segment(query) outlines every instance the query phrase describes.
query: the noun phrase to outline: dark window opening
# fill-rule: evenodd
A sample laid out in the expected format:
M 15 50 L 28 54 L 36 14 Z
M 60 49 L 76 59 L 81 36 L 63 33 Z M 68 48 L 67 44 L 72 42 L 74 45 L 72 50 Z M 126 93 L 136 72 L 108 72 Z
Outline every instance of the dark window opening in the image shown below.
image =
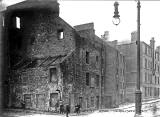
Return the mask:
M 86 63 L 89 64 L 89 52 L 86 51 Z
M 94 107 L 94 97 L 91 97 L 91 107 Z
M 99 57 L 97 55 L 96 57 L 96 61 L 98 64 L 99 60 Z
M 89 78 L 89 73 L 86 73 L 86 85 L 89 86 L 90 76 Z
M 58 30 L 57 35 L 58 33 L 58 39 L 64 39 L 64 34 L 63 30 Z
M 99 75 L 96 75 L 96 87 L 99 87 Z
M 58 76 L 57 75 L 57 69 L 55 68 L 50 68 L 50 82 L 57 82 L 58 77 L 57 79 Z

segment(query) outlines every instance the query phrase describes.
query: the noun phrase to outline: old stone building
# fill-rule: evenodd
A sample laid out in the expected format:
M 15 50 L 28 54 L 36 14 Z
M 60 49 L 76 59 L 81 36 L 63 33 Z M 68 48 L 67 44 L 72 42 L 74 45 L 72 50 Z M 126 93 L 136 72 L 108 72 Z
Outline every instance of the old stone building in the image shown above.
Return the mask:
M 100 39 L 94 34 L 94 28 L 93 23 L 87 23 L 89 24 L 78 25 L 80 26 L 75 26 L 76 31 L 77 30 L 81 37 L 83 37 L 90 40 L 96 48 L 96 50 L 99 50 L 101 59 L 101 68 L 99 68 L 99 72 L 101 72 L 101 108 L 107 108 L 116 107 L 121 104 L 125 102 L 125 85 L 126 81 L 125 72 L 125 59 L 124 55 L 120 52 L 118 50 L 116 47 L 117 46 L 112 46 L 113 44 L 110 45 L 106 40 L 107 40 L 108 36 L 104 36 L 104 38 Z M 93 57 L 97 55 L 95 53 L 95 55 Z M 92 48 L 91 48 L 92 50 L 94 49 Z
M 153 37 L 150 41 L 150 44 L 144 43 L 146 42 L 141 41 L 140 46 L 140 68 L 141 79 L 140 80 L 141 84 L 142 98 L 143 101 L 148 100 L 154 99 L 159 97 L 159 92 L 160 88 L 159 81 L 159 73 L 158 71 L 159 67 L 159 63 L 158 56 L 159 58 L 159 53 L 158 48 L 156 51 L 155 48 L 155 42 Z M 137 69 L 137 53 L 136 38 L 137 33 L 136 32 L 132 32 L 131 35 L 131 42 L 127 43 L 119 44 L 118 47 L 120 50 L 125 55 L 126 63 L 126 98 L 127 98 L 126 100 L 130 102 L 134 102 L 135 100 L 135 91 L 136 87 Z
M 75 97 L 75 93 L 80 91 L 82 89 L 78 88 L 82 85 L 82 78 L 78 82 L 76 78 L 77 72 L 75 63 L 79 64 L 78 57 L 78 51 L 80 39 L 73 28 L 69 25 L 62 19 L 59 16 L 59 4 L 55 1 L 43 1 L 29 0 L 7 7 L 5 14 L 5 35 L 4 37 L 8 46 L 7 51 L 8 59 L 5 60 L 9 67 L 5 69 L 9 72 L 6 75 L 7 79 L 6 80 L 5 92 L 4 92 L 6 100 L 4 104 L 10 107 L 21 107 L 22 100 L 23 102 L 24 100 L 26 108 L 32 109 L 43 110 L 55 110 L 56 103 L 63 99 L 63 104 L 70 103 L 73 109 L 74 104 L 79 102 L 73 102 L 80 97 Z
M 106 93 L 104 94 L 108 95 L 106 97 L 106 103 L 108 103 L 107 105 L 117 106 L 118 105 L 122 104 L 126 102 L 126 69 L 126 62 L 124 54 L 117 49 L 117 45 L 118 41 L 117 40 L 113 41 L 109 41 L 109 40 L 107 41 L 106 52 L 106 85 Z M 106 40 L 107 40 L 107 39 L 103 38 Z
M 107 44 L 106 42 L 95 35 L 94 24 L 92 23 L 72 27 L 62 19 L 59 16 L 59 5 L 57 1 L 51 0 L 44 1 L 40 0 L 27 0 L 8 7 L 4 16 L 4 31 L 5 49 L 6 51 L 4 52 L 6 56 L 5 61 L 6 66 L 5 67 L 4 85 L 4 97 L 5 99 L 4 104 L 6 107 L 21 108 L 23 103 L 25 103 L 25 108 L 30 109 L 48 111 L 55 111 L 59 104 L 62 103 L 65 105 L 69 103 L 72 113 L 76 104 L 80 104 L 83 111 L 84 110 L 93 110 L 103 108 L 117 107 L 121 103 L 123 103 L 125 98 L 125 72 L 124 74 L 125 66 L 125 58 L 117 49 Z

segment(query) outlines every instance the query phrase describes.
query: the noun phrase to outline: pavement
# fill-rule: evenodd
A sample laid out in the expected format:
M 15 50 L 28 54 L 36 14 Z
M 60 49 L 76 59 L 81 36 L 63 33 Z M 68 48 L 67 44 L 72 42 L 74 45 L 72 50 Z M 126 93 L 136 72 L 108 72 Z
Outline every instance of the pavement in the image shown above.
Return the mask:
M 142 112 L 141 116 L 135 116 L 135 105 L 134 103 L 125 105 L 121 105 L 119 108 L 109 109 L 105 109 L 97 110 L 93 112 L 81 112 L 80 114 L 72 113 L 68 115 L 74 117 L 76 116 L 81 117 L 102 117 L 100 116 L 109 117 L 120 117 L 122 115 L 124 117 L 160 117 L 160 99 L 156 99 L 158 100 L 147 101 L 149 102 L 143 102 L 142 105 Z M 0 115 L 0 117 L 66 117 L 66 115 L 64 114 L 62 114 L 50 112 L 36 111 L 32 110 L 14 109 L 6 109 L 2 115 Z M 156 103 L 157 107 L 157 112 L 153 113 L 152 108 L 153 103 Z

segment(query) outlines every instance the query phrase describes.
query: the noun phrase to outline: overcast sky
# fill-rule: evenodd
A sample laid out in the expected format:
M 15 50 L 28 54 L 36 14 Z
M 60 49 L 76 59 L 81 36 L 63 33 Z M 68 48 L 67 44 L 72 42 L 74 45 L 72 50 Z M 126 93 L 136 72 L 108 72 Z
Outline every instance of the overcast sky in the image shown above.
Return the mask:
M 112 18 L 114 14 L 114 1 L 105 1 L 107 0 L 101 1 L 96 0 L 94 1 L 71 1 L 59 0 L 60 6 L 60 17 L 62 18 L 72 26 L 87 23 L 93 22 L 96 34 L 100 37 L 102 35 L 103 35 L 104 31 L 109 31 L 110 35 L 110 40 L 116 40 L 120 41 L 125 40 L 130 40 L 130 36 L 132 31 L 136 31 L 137 27 L 137 3 L 135 0 L 129 1 L 118 1 L 119 3 L 119 13 L 121 21 L 119 25 L 117 26 L 113 25 L 112 20 Z M 155 37 L 156 45 L 156 46 L 160 45 L 160 15 L 158 11 L 160 11 L 160 1 L 141 1 L 141 40 L 142 40 L 149 44 L 151 37 Z M 9 5 L 22 1 L 23 0 L 4 0 L 2 1 Z

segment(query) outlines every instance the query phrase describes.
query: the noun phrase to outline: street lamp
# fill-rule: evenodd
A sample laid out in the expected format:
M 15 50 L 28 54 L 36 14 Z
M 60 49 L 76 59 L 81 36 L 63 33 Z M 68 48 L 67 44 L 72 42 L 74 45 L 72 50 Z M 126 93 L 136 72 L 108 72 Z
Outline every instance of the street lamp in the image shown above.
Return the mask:
M 140 82 L 140 9 L 141 5 L 140 4 L 140 0 L 137 0 L 137 42 L 136 40 L 137 44 L 136 42 L 137 46 L 137 75 L 136 84 L 135 99 L 135 116 L 141 115 L 141 97 Z M 113 24 L 118 25 L 120 22 L 119 16 L 120 17 L 118 13 L 119 13 L 118 10 L 118 4 L 119 6 L 118 2 L 115 2 L 114 4 L 115 10 L 113 18 L 116 20 L 119 19 L 119 23 L 115 23 Z
M 114 15 L 112 20 L 113 24 L 117 26 L 120 22 L 120 17 L 119 19 L 120 16 L 118 10 L 119 3 L 117 2 L 114 3 L 115 12 L 114 10 Z

